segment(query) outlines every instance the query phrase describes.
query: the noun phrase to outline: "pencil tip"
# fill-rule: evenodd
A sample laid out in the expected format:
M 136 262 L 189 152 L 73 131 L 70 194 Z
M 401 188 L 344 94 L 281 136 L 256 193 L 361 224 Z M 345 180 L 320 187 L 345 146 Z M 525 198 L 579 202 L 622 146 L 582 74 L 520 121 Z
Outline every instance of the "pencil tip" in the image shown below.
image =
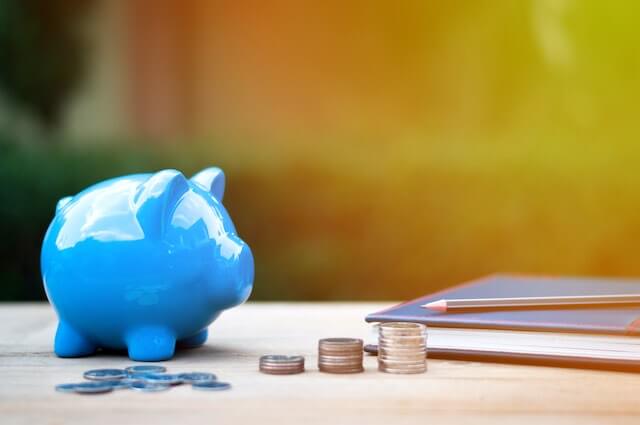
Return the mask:
M 422 307 L 424 307 L 433 311 L 442 312 L 446 312 L 447 310 L 447 304 L 446 300 L 442 299 L 440 300 L 434 301 L 426 304 Z

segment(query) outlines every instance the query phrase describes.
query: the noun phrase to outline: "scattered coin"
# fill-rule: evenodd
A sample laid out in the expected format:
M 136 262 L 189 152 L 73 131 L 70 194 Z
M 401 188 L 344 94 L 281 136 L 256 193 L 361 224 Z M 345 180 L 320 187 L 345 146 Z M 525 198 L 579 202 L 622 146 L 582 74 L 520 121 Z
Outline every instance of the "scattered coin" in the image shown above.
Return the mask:
M 163 373 L 167 370 L 164 366 L 148 365 L 137 365 L 124 369 L 96 369 L 87 371 L 82 375 L 90 381 L 57 385 L 55 389 L 59 392 L 74 393 L 102 393 L 112 391 L 116 389 L 131 389 L 144 392 L 155 392 L 167 390 L 173 385 L 184 383 L 199 384 L 203 383 L 218 382 L 215 374 L 204 372 L 194 372 L 175 374 Z M 202 388 L 212 390 L 230 388 L 229 384 L 224 383 L 220 385 L 214 385 L 210 388 Z
M 303 356 L 296 355 L 292 356 L 282 355 L 265 355 L 259 358 L 259 370 L 264 373 L 269 374 L 276 374 L 280 375 L 289 374 L 295 374 L 304 372 L 305 360 Z
M 113 387 L 103 382 L 84 382 L 80 383 L 63 384 L 55 386 L 56 391 L 63 392 L 71 392 L 85 394 L 89 394 L 104 393 L 112 391 Z
M 121 369 L 95 369 L 84 372 L 83 376 L 87 379 L 92 380 L 98 381 L 107 380 L 112 380 L 125 378 L 127 375 L 125 371 Z
M 363 364 L 363 340 L 354 338 L 326 338 L 320 340 L 318 346 L 318 367 L 321 372 L 336 373 L 356 373 L 364 371 Z
M 156 392 L 165 391 L 170 389 L 171 385 L 164 383 L 154 383 L 142 381 L 137 381 L 130 384 L 130 388 L 137 391 L 146 392 Z
M 192 383 L 206 381 L 212 381 L 217 380 L 217 376 L 215 374 L 204 372 L 190 372 L 188 373 L 181 373 L 178 375 L 183 383 Z
M 151 383 L 162 383 L 170 385 L 175 385 L 180 384 L 183 382 L 179 374 L 148 374 L 142 379 L 146 382 Z
M 110 386 L 115 390 L 118 389 L 126 389 L 130 388 L 131 384 L 137 381 L 133 381 L 128 379 L 123 379 L 119 380 L 101 381 L 99 382 Z
M 386 373 L 403 374 L 424 373 L 427 367 L 426 362 L 426 340 L 427 336 L 426 331 L 426 326 L 416 323 L 394 322 L 384 323 L 379 326 L 379 337 L 377 349 L 379 370 Z
M 161 373 L 166 372 L 166 367 L 157 365 L 133 365 L 135 366 L 130 366 L 124 369 L 126 373 L 130 375 L 135 374 Z
M 153 374 L 154 373 L 148 373 L 142 372 L 138 373 L 129 373 L 126 379 L 137 380 L 146 380 L 146 379 L 148 376 Z
M 70 393 L 75 392 L 75 389 L 78 384 L 76 383 L 69 383 L 65 384 L 60 384 L 55 386 L 55 390 L 59 392 Z
M 192 388 L 195 390 L 212 391 L 218 391 L 230 389 L 231 385 L 229 383 L 217 381 L 203 381 L 197 382 L 192 384 Z
M 378 353 L 378 346 L 375 344 L 366 344 L 363 349 L 364 351 L 365 352 L 366 352 L 373 355 L 377 355 Z

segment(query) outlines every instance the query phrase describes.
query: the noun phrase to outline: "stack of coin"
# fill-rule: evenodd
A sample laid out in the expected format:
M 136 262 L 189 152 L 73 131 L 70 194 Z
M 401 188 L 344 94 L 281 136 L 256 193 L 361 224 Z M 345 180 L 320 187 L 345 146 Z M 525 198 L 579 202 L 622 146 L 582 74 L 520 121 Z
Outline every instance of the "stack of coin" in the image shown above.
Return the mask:
M 415 323 L 390 322 L 380 324 L 379 328 L 378 361 L 379 370 L 383 372 L 401 374 L 425 373 L 427 368 L 426 361 L 426 326 L 421 324 Z
M 364 371 L 363 364 L 363 342 L 361 339 L 349 338 L 327 338 L 319 340 L 318 351 L 318 367 L 321 372 L 336 373 L 356 373 Z
M 282 375 L 302 373 L 305 369 L 304 366 L 305 360 L 303 356 L 296 355 L 292 356 L 282 355 L 265 355 L 259 358 L 259 370 L 264 373 L 269 374 Z

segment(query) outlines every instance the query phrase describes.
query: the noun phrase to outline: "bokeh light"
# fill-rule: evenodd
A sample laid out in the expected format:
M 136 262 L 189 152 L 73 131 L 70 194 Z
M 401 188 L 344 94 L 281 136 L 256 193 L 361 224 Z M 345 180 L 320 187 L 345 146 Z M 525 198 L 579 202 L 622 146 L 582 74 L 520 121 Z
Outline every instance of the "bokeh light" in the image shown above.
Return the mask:
M 220 165 L 228 175 L 225 202 L 242 236 L 252 247 L 257 261 L 254 299 L 318 300 L 405 299 L 491 272 L 623 276 L 640 276 L 636 252 L 640 230 L 638 107 L 640 59 L 639 4 L 623 1 L 495 1 L 311 2 L 153 1 L 123 2 L 96 1 L 80 14 L 73 2 L 61 2 L 61 16 L 13 0 L 0 7 L 0 51 L 6 52 L 0 62 L 0 178 L 0 296 L 5 300 L 43 297 L 38 267 L 39 245 L 58 198 L 75 193 L 93 182 L 118 174 L 177 168 L 189 175 L 208 165 Z M 80 40 L 77 72 L 65 71 L 69 81 L 61 78 L 50 52 L 71 51 L 69 33 Z M 15 93 L 49 93 L 60 119 L 44 121 L 33 97 Z M 41 41 L 62 39 L 61 45 Z

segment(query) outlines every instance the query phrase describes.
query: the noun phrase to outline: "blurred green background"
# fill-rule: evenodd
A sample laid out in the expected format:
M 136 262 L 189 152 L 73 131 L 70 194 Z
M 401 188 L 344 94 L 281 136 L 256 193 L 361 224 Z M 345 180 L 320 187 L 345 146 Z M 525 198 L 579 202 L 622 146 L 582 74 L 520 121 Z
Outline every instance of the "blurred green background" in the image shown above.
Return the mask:
M 75 193 L 94 182 L 117 175 L 177 167 L 188 176 L 211 164 L 222 167 L 228 176 L 225 203 L 242 237 L 252 246 L 256 260 L 256 278 L 252 300 L 356 300 L 407 299 L 491 272 L 619 276 L 640 276 L 637 248 L 640 235 L 640 141 L 638 137 L 640 78 L 640 5 L 625 1 L 403 1 L 395 5 L 384 2 L 253 2 L 195 1 L 177 2 L 64 1 L 58 2 L 6 0 L 0 8 L 0 272 L 0 300 L 44 299 L 38 263 L 40 244 L 59 198 Z

